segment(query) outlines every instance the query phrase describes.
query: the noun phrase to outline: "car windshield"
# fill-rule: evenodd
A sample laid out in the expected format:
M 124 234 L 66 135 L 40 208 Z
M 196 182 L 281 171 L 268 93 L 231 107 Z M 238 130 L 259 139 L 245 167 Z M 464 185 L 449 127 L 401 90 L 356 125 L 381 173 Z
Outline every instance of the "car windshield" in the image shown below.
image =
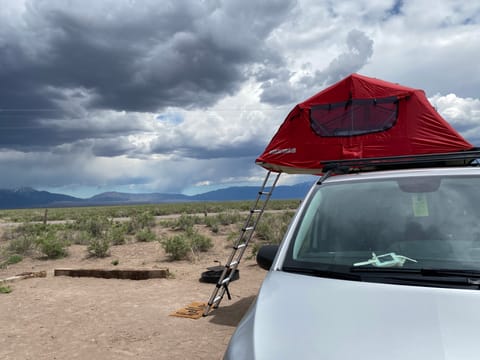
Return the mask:
M 480 224 L 478 216 L 480 212 L 480 177 L 472 176 L 437 176 L 425 177 L 413 176 L 404 178 L 373 180 L 335 181 L 318 186 L 316 192 L 312 194 L 304 210 L 288 250 L 284 263 L 284 268 L 309 269 L 351 270 L 372 268 L 419 269 L 437 269 L 480 270 Z

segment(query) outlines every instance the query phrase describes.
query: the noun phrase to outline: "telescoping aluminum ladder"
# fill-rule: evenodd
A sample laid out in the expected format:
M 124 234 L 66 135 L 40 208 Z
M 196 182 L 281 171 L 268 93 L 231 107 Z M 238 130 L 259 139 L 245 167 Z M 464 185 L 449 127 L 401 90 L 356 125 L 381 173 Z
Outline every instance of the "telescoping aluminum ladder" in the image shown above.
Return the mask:
M 244 226 L 242 227 L 241 232 L 233 247 L 233 250 L 226 263 L 223 272 L 218 281 L 211 295 L 203 314 L 204 317 L 209 313 L 212 307 L 217 309 L 226 292 L 229 299 L 231 298 L 228 286 L 236 270 L 261 217 L 277 183 L 281 173 L 273 173 L 269 170 L 259 191 L 254 205 L 250 210 L 249 214 Z

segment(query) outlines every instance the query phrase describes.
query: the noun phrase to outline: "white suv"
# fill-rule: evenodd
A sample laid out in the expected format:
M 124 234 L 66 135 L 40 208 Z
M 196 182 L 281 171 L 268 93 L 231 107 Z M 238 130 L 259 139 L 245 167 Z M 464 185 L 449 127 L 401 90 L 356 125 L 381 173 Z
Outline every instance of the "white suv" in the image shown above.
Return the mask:
M 480 358 L 477 346 L 480 318 L 480 167 L 431 167 L 421 168 L 351 173 L 325 177 L 313 186 L 297 212 L 281 245 L 261 248 L 257 260 L 262 267 L 270 269 L 254 303 L 235 331 L 225 355 L 225 359 L 342 359 L 402 359 L 463 360 Z

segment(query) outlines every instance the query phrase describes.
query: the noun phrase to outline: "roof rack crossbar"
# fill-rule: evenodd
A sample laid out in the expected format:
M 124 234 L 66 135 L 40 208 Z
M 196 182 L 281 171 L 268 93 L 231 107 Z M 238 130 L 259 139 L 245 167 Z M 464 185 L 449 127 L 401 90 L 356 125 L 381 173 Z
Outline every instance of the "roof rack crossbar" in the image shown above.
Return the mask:
M 467 151 L 432 154 L 406 155 L 386 157 L 364 158 L 358 159 L 336 160 L 322 161 L 324 171 L 328 171 L 328 170 L 348 167 L 362 169 L 360 168 L 371 167 L 389 167 L 389 168 L 397 166 L 401 167 L 420 165 L 429 166 L 436 165 L 440 162 L 463 161 L 466 166 L 473 160 L 480 159 L 480 150 L 475 149 Z M 454 165 L 462 165 L 457 163 Z

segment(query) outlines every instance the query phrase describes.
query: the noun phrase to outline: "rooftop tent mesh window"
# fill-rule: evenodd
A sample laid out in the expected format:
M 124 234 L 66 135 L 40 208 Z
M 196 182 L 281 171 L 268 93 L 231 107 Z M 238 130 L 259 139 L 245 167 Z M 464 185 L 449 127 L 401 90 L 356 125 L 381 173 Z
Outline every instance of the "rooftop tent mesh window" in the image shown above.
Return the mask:
M 379 99 L 354 99 L 344 102 L 312 106 L 310 113 L 310 123 L 313 130 L 317 135 L 328 137 L 335 137 L 361 135 L 375 132 L 384 131 L 390 128 L 395 124 L 398 114 L 398 97 L 388 97 Z

